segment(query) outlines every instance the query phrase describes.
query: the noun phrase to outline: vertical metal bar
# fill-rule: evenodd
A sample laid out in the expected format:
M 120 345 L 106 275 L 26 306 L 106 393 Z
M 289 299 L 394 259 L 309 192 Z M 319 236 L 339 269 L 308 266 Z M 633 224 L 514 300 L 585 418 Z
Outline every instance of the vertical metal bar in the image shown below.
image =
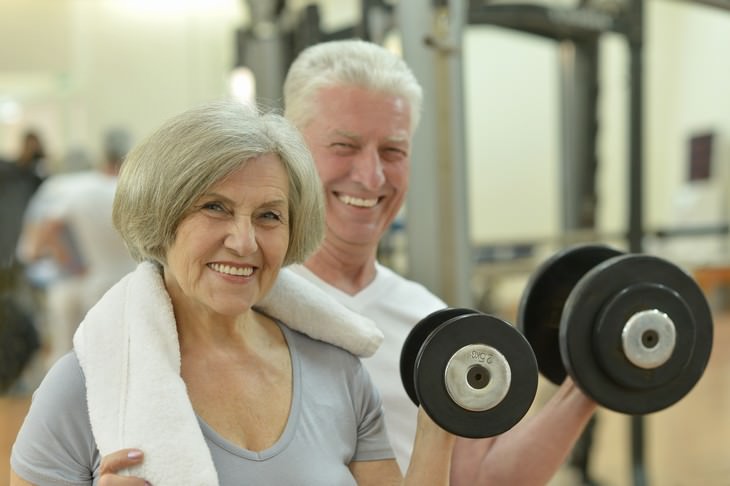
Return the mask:
M 595 179 L 598 162 L 596 148 L 596 143 L 598 128 L 597 114 L 598 94 L 598 37 L 591 39 L 562 41 L 559 46 L 561 83 L 561 131 L 562 213 L 562 229 L 564 234 L 574 234 L 578 230 L 595 230 L 595 218 L 596 200 Z
M 414 139 L 412 155 L 411 186 L 408 196 L 406 212 L 406 228 L 408 240 L 408 272 L 410 277 L 422 283 L 444 299 L 451 306 L 472 307 L 470 285 L 472 253 L 469 237 L 463 111 L 461 48 L 466 13 L 463 0 L 437 1 L 435 7 L 431 1 L 414 0 L 398 3 L 399 17 L 410 19 L 401 25 L 405 58 L 423 85 L 425 93 L 422 123 Z M 432 30 L 423 30 L 423 25 L 430 26 Z M 429 38 L 428 46 L 423 42 Z
M 440 268 L 433 264 L 438 256 L 440 250 L 437 244 L 439 231 L 435 222 L 439 209 L 439 198 L 434 196 L 438 191 L 436 147 L 437 119 L 435 105 L 432 101 L 436 88 L 432 53 L 423 41 L 430 33 L 432 13 L 431 0 L 412 0 L 396 3 L 398 19 L 409 19 L 399 23 L 403 56 L 423 87 L 424 95 L 421 120 L 418 128 L 414 134 L 411 150 L 411 164 L 409 188 L 405 210 L 407 243 L 407 271 L 410 278 L 421 283 L 438 295 L 441 290 Z
M 456 296 L 446 294 L 452 294 L 456 287 L 458 277 L 453 270 L 453 260 L 445 256 L 456 256 L 455 223 L 449 216 L 454 214 L 455 208 L 455 195 L 453 191 L 455 180 L 454 161 L 452 154 L 455 145 L 449 125 L 451 117 L 451 111 L 455 108 L 450 104 L 452 83 L 449 67 L 451 54 L 447 51 L 451 46 L 450 38 L 451 30 L 450 14 L 448 5 L 441 5 L 434 8 L 432 47 L 433 47 L 436 87 L 435 99 L 436 103 L 437 128 L 437 175 L 439 182 L 440 212 L 442 216 L 439 220 L 440 231 L 439 235 L 442 258 L 438 260 L 442 282 L 443 297 L 449 302 L 454 302 Z
M 634 252 L 641 252 L 643 248 L 643 162 L 642 154 L 643 150 L 643 106 L 643 47 L 641 41 L 629 40 L 630 72 L 629 167 L 629 205 L 628 234 L 629 251 Z M 637 5 L 641 4 L 643 0 L 632 0 L 632 4 Z M 641 9 L 634 8 L 633 12 L 641 12 Z M 632 16 L 642 14 L 632 12 Z M 641 21 L 635 18 L 634 21 Z
M 631 0 L 628 4 L 628 30 L 627 34 L 630 60 L 630 116 L 629 125 L 630 129 L 629 138 L 629 198 L 628 243 L 630 252 L 641 252 L 643 248 L 643 234 L 644 230 L 643 213 L 643 34 L 644 0 Z M 647 482 L 644 455 L 645 457 L 644 421 L 642 416 L 631 416 L 632 472 L 634 486 L 645 486 Z
M 462 62 L 463 27 L 466 16 L 462 0 L 449 0 L 448 5 L 434 8 L 434 33 L 437 44 L 434 48 L 437 88 L 436 96 L 438 128 L 438 171 L 440 183 L 441 217 L 439 222 L 442 253 L 440 264 L 443 283 L 443 296 L 446 301 L 462 307 L 471 305 L 470 289 L 471 249 L 468 232 L 468 214 L 466 178 L 465 141 Z

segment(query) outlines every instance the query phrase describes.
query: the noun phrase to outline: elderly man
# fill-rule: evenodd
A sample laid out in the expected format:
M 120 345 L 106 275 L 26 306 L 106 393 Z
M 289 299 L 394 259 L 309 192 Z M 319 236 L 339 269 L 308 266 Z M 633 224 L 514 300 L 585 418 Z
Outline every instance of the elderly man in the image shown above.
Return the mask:
M 418 321 L 446 304 L 420 284 L 406 279 L 378 263 L 376 256 L 379 241 L 395 218 L 405 199 L 409 179 L 412 136 L 418 124 L 423 90 L 407 65 L 398 57 L 382 47 L 363 41 L 349 40 L 323 43 L 306 48 L 290 67 L 284 86 L 285 115 L 299 127 L 314 156 L 326 197 L 326 236 L 320 248 L 302 265 L 295 266 L 294 270 L 350 308 L 374 320 L 385 335 L 383 344 L 373 357 L 363 360 L 382 396 L 390 438 L 401 466 L 408 464 L 416 423 L 417 410 L 402 388 L 399 372 L 400 350 L 409 331 Z M 568 379 L 541 410 L 499 437 L 482 439 L 459 439 L 452 455 L 452 484 L 545 484 L 558 470 L 597 406 Z

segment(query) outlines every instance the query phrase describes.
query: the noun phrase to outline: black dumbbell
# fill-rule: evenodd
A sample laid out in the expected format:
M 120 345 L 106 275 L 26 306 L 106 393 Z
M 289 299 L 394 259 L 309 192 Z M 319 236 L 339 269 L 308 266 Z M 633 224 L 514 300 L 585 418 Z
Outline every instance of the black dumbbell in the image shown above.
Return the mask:
M 538 378 L 537 361 L 527 340 L 516 328 L 500 319 L 471 309 L 459 308 L 448 308 L 432 313 L 423 319 L 411 330 L 403 346 L 400 359 L 400 373 L 404 388 L 413 402 L 422 406 L 431 419 L 444 429 L 459 436 L 474 438 L 495 436 L 512 428 L 528 411 L 535 397 Z
M 684 397 L 700 379 L 707 365 L 712 347 L 713 327 L 711 311 L 702 291 L 690 275 L 673 263 L 652 255 L 626 253 L 604 245 L 589 244 L 573 246 L 557 253 L 543 263 L 531 277 L 523 293 L 518 310 L 517 327 L 525 336 L 535 352 L 540 372 L 553 383 L 560 384 L 568 374 L 584 392 L 602 406 L 621 413 L 641 415 L 667 408 Z

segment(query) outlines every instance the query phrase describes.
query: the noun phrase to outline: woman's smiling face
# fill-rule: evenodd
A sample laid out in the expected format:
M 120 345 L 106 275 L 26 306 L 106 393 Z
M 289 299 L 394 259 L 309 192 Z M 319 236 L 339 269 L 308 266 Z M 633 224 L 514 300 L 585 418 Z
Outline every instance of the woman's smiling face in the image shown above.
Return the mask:
M 189 214 L 184 217 L 178 226 L 174 243 L 168 250 L 164 272 L 166 286 L 176 312 L 218 314 L 233 317 L 246 312 L 270 290 L 278 274 L 287 252 L 289 241 L 289 179 L 284 165 L 275 154 L 267 154 L 248 161 L 241 167 L 213 186 L 194 203 Z

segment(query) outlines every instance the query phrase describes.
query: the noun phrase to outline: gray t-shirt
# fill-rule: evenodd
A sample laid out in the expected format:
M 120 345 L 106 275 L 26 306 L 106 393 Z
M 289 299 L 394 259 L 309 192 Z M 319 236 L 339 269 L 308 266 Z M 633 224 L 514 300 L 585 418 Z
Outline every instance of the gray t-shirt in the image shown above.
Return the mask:
M 287 485 L 356 484 L 348 469 L 349 462 L 389 459 L 394 457 L 387 437 L 380 398 L 366 371 L 356 357 L 341 349 L 309 338 L 282 325 L 282 329 L 289 345 L 292 363 L 293 383 L 292 403 L 287 424 L 279 440 L 269 449 L 257 452 L 245 450 L 227 441 L 198 417 L 199 423 L 214 462 L 221 485 Z M 39 485 L 97 485 L 100 459 L 89 422 L 84 377 L 75 354 L 69 353 L 54 365 L 34 394 L 31 407 L 12 449 L 11 466 L 21 478 Z M 170 451 L 170 461 L 175 459 L 174 451 Z

